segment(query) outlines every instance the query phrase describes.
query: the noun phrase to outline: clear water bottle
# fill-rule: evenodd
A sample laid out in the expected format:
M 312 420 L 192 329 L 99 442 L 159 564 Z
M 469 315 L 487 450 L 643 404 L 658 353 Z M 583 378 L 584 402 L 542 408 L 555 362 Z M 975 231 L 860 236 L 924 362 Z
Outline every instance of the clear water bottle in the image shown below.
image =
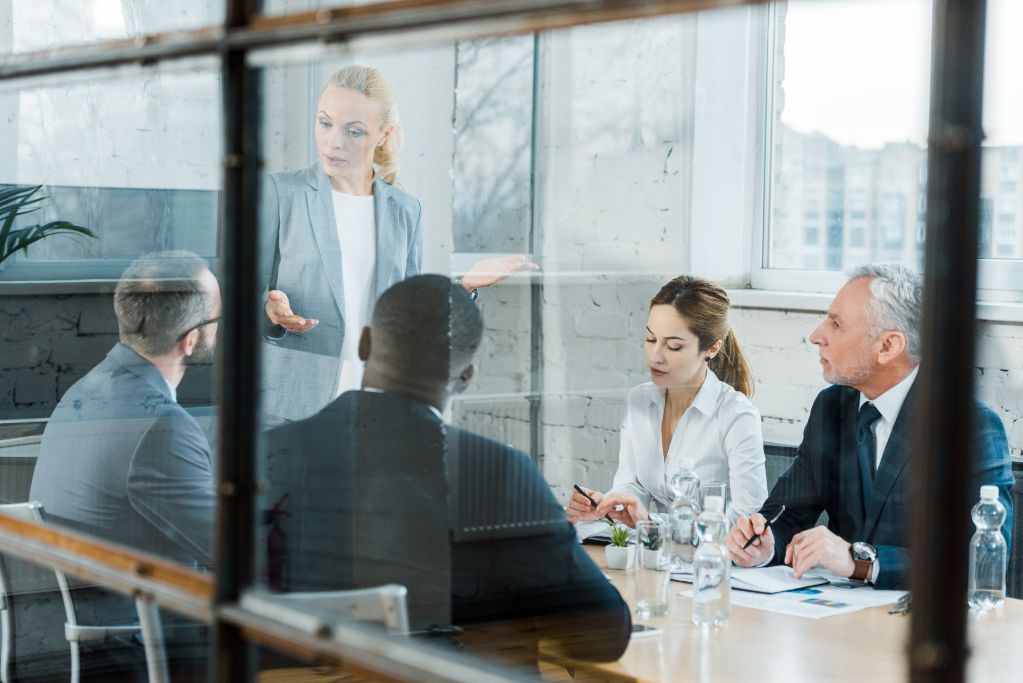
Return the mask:
M 697 529 L 699 536 L 699 543 L 694 555 L 693 622 L 699 626 L 726 626 L 730 617 L 730 576 L 731 556 L 724 543 L 729 528 L 724 512 L 724 500 L 716 495 L 705 498 L 705 509 L 697 518 Z
M 999 609 L 1003 607 L 1006 588 L 1007 549 L 1005 540 L 1000 531 L 1008 513 L 998 499 L 999 491 L 998 486 L 981 486 L 981 500 L 972 508 L 972 519 L 978 529 L 970 541 L 968 600 L 971 607 L 983 610 Z
M 670 528 L 670 552 L 672 569 L 679 568 L 687 568 L 691 565 L 698 540 L 695 534 L 695 521 L 701 510 L 699 502 L 700 480 L 694 470 L 694 460 L 682 458 L 679 469 L 670 482 L 674 498 L 668 513 Z

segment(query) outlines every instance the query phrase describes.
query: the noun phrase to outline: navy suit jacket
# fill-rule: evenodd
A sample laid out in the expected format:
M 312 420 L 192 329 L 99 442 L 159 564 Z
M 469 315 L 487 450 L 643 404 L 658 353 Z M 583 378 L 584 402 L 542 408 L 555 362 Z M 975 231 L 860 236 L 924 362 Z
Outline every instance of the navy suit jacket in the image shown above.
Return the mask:
M 823 510 L 828 513 L 828 529 L 848 542 L 868 542 L 877 549 L 880 571 L 873 584 L 880 589 L 906 588 L 908 584 L 912 486 L 913 414 L 917 389 L 914 383 L 900 411 L 876 473 L 868 506 L 864 507 L 862 482 L 857 451 L 856 434 L 859 418 L 859 391 L 847 386 L 832 386 L 819 394 L 812 408 L 797 455 L 789 469 L 781 475 L 761 511 L 766 516 L 786 504 L 786 512 L 772 527 L 775 538 L 774 565 L 784 559 L 785 548 L 795 534 L 813 527 Z M 1009 492 L 1014 482 L 1005 430 L 1001 421 L 991 408 L 974 398 L 974 446 L 976 466 L 971 487 L 979 499 L 981 485 L 997 485 L 1008 516 L 1001 530 L 1008 545 L 1011 539 L 1013 508 Z
M 571 657 L 612 662 L 623 654 L 632 632 L 628 605 L 585 552 L 543 477 L 525 453 L 445 423 L 425 404 L 397 393 L 345 392 L 314 417 L 272 429 L 266 436 L 271 503 L 289 493 L 283 507 L 291 516 L 282 521 L 287 547 L 284 589 L 303 591 L 345 590 L 395 582 L 408 587 L 410 618 L 414 630 L 445 619 L 456 624 L 534 618 L 533 636 L 557 640 Z

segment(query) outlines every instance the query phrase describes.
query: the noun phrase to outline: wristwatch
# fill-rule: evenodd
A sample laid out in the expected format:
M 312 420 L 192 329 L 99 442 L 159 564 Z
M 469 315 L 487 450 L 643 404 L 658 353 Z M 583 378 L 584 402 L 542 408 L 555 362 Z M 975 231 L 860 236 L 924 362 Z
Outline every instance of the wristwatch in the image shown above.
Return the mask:
M 873 564 L 877 558 L 877 554 L 874 547 L 864 542 L 855 542 L 850 545 L 850 554 L 855 563 L 855 568 L 849 580 L 859 583 L 864 583 L 870 575 Z

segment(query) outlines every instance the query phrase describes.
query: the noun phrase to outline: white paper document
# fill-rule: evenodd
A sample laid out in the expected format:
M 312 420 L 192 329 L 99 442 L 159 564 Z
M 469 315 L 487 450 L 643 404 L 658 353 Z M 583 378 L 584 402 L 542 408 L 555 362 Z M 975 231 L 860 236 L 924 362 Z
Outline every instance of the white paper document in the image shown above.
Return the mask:
M 774 567 L 756 568 L 743 568 L 735 566 L 731 567 L 731 584 L 733 589 L 768 594 L 777 593 L 828 584 L 828 579 L 818 576 L 811 576 L 805 575 L 800 580 L 795 579 L 792 568 L 785 566 L 779 565 Z M 671 580 L 693 583 L 694 577 L 691 567 L 679 569 L 674 569 L 671 574 Z
M 823 585 L 828 583 L 827 579 L 819 577 L 804 576 L 796 580 L 792 567 L 777 565 L 772 567 L 756 568 L 748 568 L 732 567 L 731 578 L 733 587 L 742 590 L 767 594 L 771 594 Z
M 848 581 L 833 585 L 823 585 L 775 594 L 760 594 L 744 591 L 731 591 L 731 605 L 814 619 L 850 613 L 864 609 L 896 603 L 906 592 L 875 590 L 868 585 L 854 584 Z M 679 592 L 682 596 L 692 597 L 692 590 Z

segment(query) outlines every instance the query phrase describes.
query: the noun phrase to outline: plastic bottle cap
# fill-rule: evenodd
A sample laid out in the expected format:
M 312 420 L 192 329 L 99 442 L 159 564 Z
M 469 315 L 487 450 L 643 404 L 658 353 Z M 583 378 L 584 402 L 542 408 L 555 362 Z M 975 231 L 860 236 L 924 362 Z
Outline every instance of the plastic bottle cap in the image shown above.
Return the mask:
M 687 469 L 691 470 L 695 468 L 695 461 L 692 459 L 680 459 L 680 469 Z
M 999 487 L 992 485 L 986 485 L 981 487 L 981 500 L 997 500 L 999 497 Z
M 708 496 L 704 501 L 704 509 L 710 511 L 723 511 L 723 498 L 719 496 Z

